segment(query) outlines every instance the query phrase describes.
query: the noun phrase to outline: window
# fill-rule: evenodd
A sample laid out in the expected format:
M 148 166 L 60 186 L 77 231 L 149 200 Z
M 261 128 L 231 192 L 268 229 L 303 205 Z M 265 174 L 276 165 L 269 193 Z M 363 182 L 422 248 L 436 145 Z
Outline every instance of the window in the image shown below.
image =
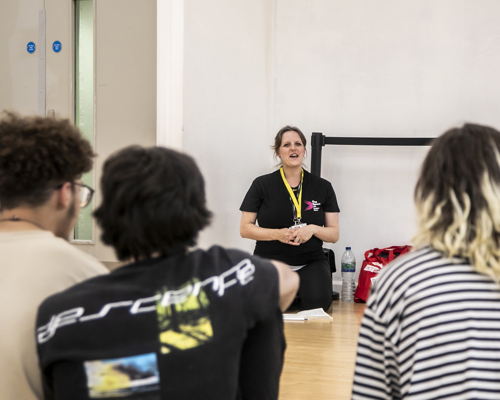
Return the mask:
M 86 139 L 94 146 L 94 35 L 93 0 L 75 0 L 75 118 L 75 124 L 81 131 Z M 93 203 L 87 207 L 81 210 L 77 223 L 74 230 L 74 242 L 87 243 L 93 243 L 93 221 L 92 217 L 93 207 Z M 93 170 L 82 177 L 83 183 L 94 188 L 94 173 Z

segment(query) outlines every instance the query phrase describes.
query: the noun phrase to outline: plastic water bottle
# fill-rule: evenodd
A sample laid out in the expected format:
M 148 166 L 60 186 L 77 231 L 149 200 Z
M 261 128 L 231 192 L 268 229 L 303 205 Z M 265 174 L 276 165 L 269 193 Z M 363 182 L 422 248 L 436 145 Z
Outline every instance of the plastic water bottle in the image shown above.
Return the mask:
M 354 302 L 355 282 L 355 270 L 356 262 L 355 257 L 350 247 L 346 247 L 346 249 L 342 256 L 341 261 L 341 269 L 342 281 L 341 298 L 343 302 Z

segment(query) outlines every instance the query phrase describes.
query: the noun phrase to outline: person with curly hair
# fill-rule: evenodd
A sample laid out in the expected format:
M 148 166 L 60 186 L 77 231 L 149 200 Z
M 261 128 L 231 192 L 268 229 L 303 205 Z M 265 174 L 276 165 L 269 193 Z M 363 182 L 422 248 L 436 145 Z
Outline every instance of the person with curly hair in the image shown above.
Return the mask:
M 298 288 L 300 278 L 287 265 L 253 256 L 239 250 L 213 246 L 206 250 L 193 248 L 199 232 L 209 224 L 212 215 L 206 206 L 204 178 L 191 156 L 167 148 L 130 146 L 106 159 L 101 180 L 102 202 L 94 215 L 102 230 L 102 241 L 114 247 L 118 258 L 127 264 L 106 275 L 94 278 L 50 297 L 40 307 L 37 322 L 37 339 L 46 399 L 73 400 L 116 397 L 144 399 L 277 400 L 285 346 L 282 312 L 292 301 Z
M 25 117 L 9 112 L 0 120 L 0 264 L 2 278 L 0 285 L 0 355 L 0 399 L 41 399 L 43 395 L 34 336 L 36 309 L 44 298 L 83 280 L 97 275 L 107 273 L 107 269 L 96 260 L 70 245 L 67 241 L 77 219 L 80 208 L 89 204 L 93 191 L 81 183 L 81 175 L 91 169 L 94 155 L 91 146 L 68 120 L 38 117 Z
M 466 123 L 462 127 L 449 130 L 433 141 L 422 167 L 414 195 L 418 218 L 418 228 L 414 240 L 416 250 L 397 259 L 382 270 L 368 300 L 359 335 L 352 399 L 500 399 L 500 137 L 500 132 L 490 127 Z

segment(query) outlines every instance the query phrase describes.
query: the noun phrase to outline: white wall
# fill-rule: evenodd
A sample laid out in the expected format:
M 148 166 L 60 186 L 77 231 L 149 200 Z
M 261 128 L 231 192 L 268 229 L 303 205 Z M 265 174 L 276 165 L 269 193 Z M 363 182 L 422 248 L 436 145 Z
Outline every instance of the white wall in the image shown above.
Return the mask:
M 202 234 L 199 243 L 203 247 L 213 243 L 242 248 L 253 251 L 253 243 L 239 237 L 240 204 L 252 180 L 258 175 L 270 171 L 271 161 L 269 146 L 270 90 L 269 40 L 270 18 L 270 2 L 266 0 L 213 0 L 209 2 L 202 0 L 185 1 L 184 74 L 184 150 L 196 158 L 206 179 L 209 207 L 216 213 L 212 226 Z
M 216 214 L 213 226 L 202 235 L 200 245 L 205 246 L 214 243 L 253 249 L 252 242 L 239 238 L 240 203 L 253 178 L 270 170 L 273 164 L 270 146 L 276 131 L 285 124 L 296 124 L 309 137 L 314 130 L 329 136 L 370 136 L 435 137 L 450 127 L 466 120 L 500 127 L 500 81 L 496 78 L 500 67 L 500 26 L 495 18 L 500 13 L 500 2 L 493 0 L 403 0 L 274 0 L 248 1 L 220 0 L 208 2 L 192 0 L 186 3 L 185 26 L 184 132 L 186 150 L 197 158 L 207 179 L 209 204 Z M 322 176 L 331 181 L 337 193 L 340 206 L 341 239 L 332 247 L 336 252 L 338 265 L 344 246 L 352 246 L 360 266 L 364 251 L 370 248 L 409 243 L 416 227 L 412 195 L 419 168 L 427 148 L 391 148 L 326 146 L 323 151 Z
M 230 0 L 190 0 L 184 2 L 184 119 L 184 149 L 197 158 L 206 178 L 209 206 L 215 213 L 214 224 L 201 235 L 200 245 L 204 247 L 216 243 L 253 251 L 253 242 L 239 238 L 240 204 L 252 180 L 257 176 L 271 171 L 274 164 L 269 146 L 277 130 L 285 124 L 296 124 L 310 137 L 311 132 L 320 131 L 327 135 L 358 136 L 436 136 L 452 125 L 467 120 L 500 127 L 500 81 L 496 78 L 500 67 L 500 26 L 497 22 L 500 6 L 497 0 Z M 98 1 L 97 23 L 96 114 L 98 169 L 109 153 L 129 143 L 155 144 L 156 123 L 156 41 L 156 9 L 154 0 L 107 1 Z M 415 229 L 412 193 L 425 148 L 329 147 L 324 148 L 322 175 L 334 184 L 340 203 L 341 240 L 334 247 L 338 260 L 345 245 L 352 245 L 360 265 L 364 249 L 408 243 Z M 0 3 L 0 48 L 4 57 L 0 67 L 0 108 L 14 108 L 22 112 L 37 112 L 37 56 L 26 53 L 26 42 L 36 39 L 38 32 L 38 11 L 44 3 L 17 0 Z M 87 250 L 107 262 L 113 257 L 109 249 L 88 246 Z

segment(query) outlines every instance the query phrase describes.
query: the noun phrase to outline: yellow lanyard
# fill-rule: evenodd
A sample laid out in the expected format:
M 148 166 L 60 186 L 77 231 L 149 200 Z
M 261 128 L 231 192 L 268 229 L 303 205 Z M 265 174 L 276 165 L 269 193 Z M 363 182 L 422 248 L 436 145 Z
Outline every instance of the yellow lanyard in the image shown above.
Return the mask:
M 281 176 L 284 183 L 290 195 L 290 197 L 294 204 L 297 211 L 297 215 L 296 220 L 294 217 L 294 220 L 297 224 L 297 220 L 300 224 L 301 216 L 302 193 L 303 185 L 303 180 L 304 174 L 302 169 L 301 174 L 301 180 L 298 201 L 292 189 L 288 183 L 286 179 L 284 174 L 283 167 L 281 167 L 280 170 Z

